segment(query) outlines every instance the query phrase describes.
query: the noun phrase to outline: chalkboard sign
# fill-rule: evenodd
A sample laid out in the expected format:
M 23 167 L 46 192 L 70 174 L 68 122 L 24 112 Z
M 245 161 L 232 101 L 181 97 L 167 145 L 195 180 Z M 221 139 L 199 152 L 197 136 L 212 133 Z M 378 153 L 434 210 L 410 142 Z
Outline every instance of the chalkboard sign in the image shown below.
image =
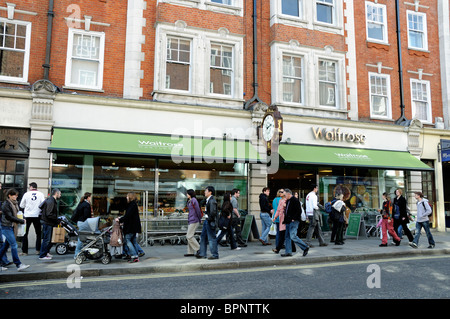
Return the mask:
M 250 214 L 247 214 L 245 218 L 244 224 L 243 224 L 241 233 L 242 239 L 246 242 L 247 242 L 250 232 L 254 216 Z
M 350 213 L 349 216 L 348 224 L 346 232 L 346 237 L 355 237 L 358 239 L 359 236 L 365 236 L 366 238 L 365 228 L 365 224 L 361 213 Z

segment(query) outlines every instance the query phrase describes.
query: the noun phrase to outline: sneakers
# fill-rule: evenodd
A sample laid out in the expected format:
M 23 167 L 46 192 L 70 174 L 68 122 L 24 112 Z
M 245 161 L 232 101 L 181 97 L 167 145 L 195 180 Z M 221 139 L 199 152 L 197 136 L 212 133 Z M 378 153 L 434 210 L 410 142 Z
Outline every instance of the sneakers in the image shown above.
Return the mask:
M 410 246 L 413 248 L 418 248 L 418 245 L 416 243 L 412 242 L 410 242 L 409 245 Z
M 134 263 L 139 262 L 139 258 L 137 257 L 132 257 L 129 261 L 129 263 Z
M 241 248 L 239 247 L 234 248 L 236 249 L 231 249 L 234 250 L 241 250 Z
M 430 245 L 426 248 L 432 249 L 436 246 L 433 244 Z
M 18 268 L 17 266 L 17 270 L 19 271 L 22 271 L 30 267 L 30 265 L 20 264 Z
M 48 256 L 42 257 L 40 257 L 39 260 L 50 260 L 53 258 L 51 257 L 47 255 Z
M 0 271 L 5 271 L 9 268 L 3 267 L 2 267 L 1 266 Z

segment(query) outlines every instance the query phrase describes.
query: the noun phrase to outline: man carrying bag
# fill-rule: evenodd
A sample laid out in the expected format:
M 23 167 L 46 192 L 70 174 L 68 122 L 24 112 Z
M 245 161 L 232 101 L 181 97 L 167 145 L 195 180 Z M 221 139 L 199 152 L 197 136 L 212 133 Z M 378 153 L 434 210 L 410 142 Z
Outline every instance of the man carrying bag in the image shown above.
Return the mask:
M 43 239 L 40 251 L 39 258 L 41 260 L 49 260 L 53 258 L 49 253 L 52 246 L 52 237 L 53 227 L 58 226 L 58 220 L 57 218 L 58 214 L 58 210 L 57 199 L 61 198 L 61 193 L 59 189 L 52 189 L 52 195 L 45 200 L 40 206 L 41 210 L 42 237 Z

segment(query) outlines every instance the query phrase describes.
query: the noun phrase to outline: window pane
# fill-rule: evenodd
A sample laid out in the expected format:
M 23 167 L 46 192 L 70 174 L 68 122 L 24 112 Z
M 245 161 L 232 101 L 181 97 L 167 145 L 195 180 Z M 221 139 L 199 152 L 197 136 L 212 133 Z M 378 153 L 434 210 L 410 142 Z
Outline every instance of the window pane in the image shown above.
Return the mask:
M 299 0 L 282 0 L 282 14 L 290 15 L 299 17 L 300 13 L 299 8 Z
M 25 172 L 25 162 L 26 161 L 18 160 L 16 162 L 16 173 L 21 173 Z
M 0 75 L 3 76 L 17 77 L 22 78 L 23 76 L 24 67 L 25 53 L 23 52 L 4 50 L 0 50 Z
M 387 97 L 380 96 L 376 96 L 372 95 L 372 109 L 373 115 L 380 116 L 387 116 Z
M 302 80 L 298 79 L 283 78 L 283 101 L 287 102 L 302 103 Z
M 371 40 L 372 39 L 383 41 L 384 39 L 383 28 L 385 27 L 382 25 L 369 23 L 367 27 L 368 27 L 368 36 Z
M 423 48 L 423 33 L 418 32 L 409 30 L 409 42 L 411 47 L 418 48 Z
M 333 7 L 328 5 L 324 5 L 319 3 L 317 3 L 317 21 L 333 24 Z
M 166 88 L 170 89 L 183 90 L 189 90 L 189 65 L 176 63 L 171 63 L 169 61 L 166 65 Z
M 231 95 L 231 84 L 232 72 L 228 70 L 210 68 L 210 82 L 211 80 L 210 89 L 210 93 L 223 94 L 227 95 Z
M 319 85 L 320 105 L 327 106 L 336 106 L 335 93 L 335 89 L 336 89 L 334 84 L 326 83 L 321 82 Z
M 72 56 L 81 58 L 90 59 L 99 59 L 100 43 L 100 38 L 98 37 L 78 34 L 74 34 L 73 39 L 73 45 Z
M 427 111 L 427 106 L 428 104 L 424 102 L 420 102 L 416 101 L 417 102 L 414 102 L 415 113 L 414 116 L 418 119 L 426 121 L 428 120 Z
M 81 85 L 83 86 L 94 87 L 98 85 L 97 83 L 99 62 L 73 59 L 72 64 L 71 80 L 71 84 Z
M 211 2 L 223 4 L 228 5 L 232 5 L 232 0 L 211 0 Z

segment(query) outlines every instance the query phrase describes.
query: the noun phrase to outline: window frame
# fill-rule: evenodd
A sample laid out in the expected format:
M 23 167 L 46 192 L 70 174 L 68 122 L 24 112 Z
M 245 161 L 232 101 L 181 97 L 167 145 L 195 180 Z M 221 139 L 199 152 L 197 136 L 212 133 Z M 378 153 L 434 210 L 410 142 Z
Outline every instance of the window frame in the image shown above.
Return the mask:
M 223 42 L 213 41 L 215 40 L 210 40 L 209 47 L 209 75 L 211 74 L 211 69 L 218 69 L 224 71 L 231 71 L 231 76 L 230 74 L 231 81 L 230 94 L 226 94 L 216 93 L 209 91 L 208 95 L 215 95 L 219 96 L 230 97 L 230 98 L 234 96 L 235 80 L 235 65 L 236 67 L 235 58 L 235 46 L 231 44 Z M 214 66 L 214 68 L 211 64 L 212 52 L 212 46 L 220 46 L 222 52 L 222 47 L 227 47 L 231 48 L 232 55 L 231 60 L 231 64 L 232 64 L 231 68 L 222 67 Z M 209 78 L 209 87 L 211 88 L 212 81 L 210 75 Z M 223 57 L 221 56 L 221 62 Z
M 165 39 L 164 64 L 164 85 L 163 83 L 164 90 L 174 92 L 183 92 L 187 93 L 191 92 L 192 88 L 192 75 L 193 43 L 193 39 L 188 37 L 179 36 L 177 35 L 167 34 Z M 167 86 L 167 63 L 173 63 L 185 65 L 189 65 L 189 75 L 188 84 L 188 90 L 172 89 Z M 170 60 L 167 58 L 169 38 L 170 39 L 186 40 L 189 41 L 190 52 L 189 57 L 189 63 L 181 61 Z
M 326 26 L 337 26 L 338 21 L 337 20 L 337 14 L 336 9 L 337 11 L 337 5 L 336 0 L 331 0 L 333 1 L 332 5 L 326 2 L 323 2 L 327 0 L 315 0 L 314 3 L 314 23 L 322 24 Z M 332 21 L 331 23 L 318 20 L 318 12 L 317 8 L 318 4 L 320 4 L 328 6 L 332 8 L 332 13 L 331 18 L 332 16 Z
M 317 62 L 317 98 L 317 102 L 318 106 L 322 108 L 339 109 L 341 108 L 340 93 L 340 69 L 339 71 L 340 65 L 340 61 L 329 58 L 323 57 L 318 57 Z M 321 82 L 326 83 L 334 83 L 335 88 L 334 91 L 335 96 L 334 94 L 335 105 L 322 105 L 320 102 L 320 86 Z M 320 61 L 331 62 L 335 64 L 335 82 L 321 80 L 320 77 Z
M 366 38 L 368 41 L 386 44 L 388 43 L 388 29 L 387 12 L 387 8 L 385 4 L 376 3 L 368 1 L 366 1 L 365 4 L 365 9 L 366 31 Z M 384 22 L 382 24 L 378 22 L 370 21 L 369 22 L 368 15 L 368 7 L 370 6 L 383 9 L 383 20 Z M 383 27 L 383 40 L 376 39 L 372 38 L 369 37 L 369 23 L 373 23 L 384 26 Z
M 428 40 L 427 19 L 427 14 L 422 12 L 418 12 L 410 10 L 406 10 L 407 25 L 408 45 L 408 49 L 427 51 L 428 49 Z M 409 23 L 409 16 L 410 14 L 415 15 L 422 16 L 423 20 L 423 28 L 424 30 L 422 31 L 423 35 L 423 46 L 422 48 L 418 47 L 415 47 L 411 45 L 410 36 L 410 31 L 411 31 Z M 417 32 L 421 32 L 419 31 L 413 30 L 413 31 Z
M 370 112 L 370 119 L 391 120 L 392 118 L 392 105 L 391 86 L 390 75 L 388 74 L 372 72 L 369 72 L 368 75 L 369 94 Z M 386 79 L 387 95 L 386 94 L 387 101 L 386 112 L 386 116 L 385 116 L 374 114 L 374 108 L 372 98 L 373 95 L 382 96 L 382 95 L 372 92 L 372 87 L 371 80 L 372 76 L 380 77 Z
M 281 57 L 282 62 L 281 63 L 282 69 L 280 73 L 281 73 L 281 101 L 284 103 L 290 103 L 300 105 L 302 106 L 305 105 L 305 57 L 301 55 L 289 53 L 284 51 Z M 300 80 L 301 85 L 300 86 L 300 102 L 290 101 L 286 101 L 284 97 L 285 93 L 284 88 L 284 79 L 286 78 L 290 78 L 296 80 Z M 297 77 L 294 75 L 285 75 L 284 72 L 284 57 L 290 57 L 292 63 L 293 58 L 299 58 L 301 62 L 301 77 Z
M 23 71 L 22 77 L 6 76 L 0 74 L 0 82 L 8 82 L 28 84 L 29 66 L 30 62 L 31 34 L 32 23 L 28 21 L 15 20 L 11 20 L 4 18 L 0 18 L 0 22 L 13 24 L 20 25 L 24 25 L 26 28 L 25 49 L 23 50 L 13 48 L 13 50 L 3 47 L 3 44 L 0 45 L 1 48 L 10 51 L 17 51 L 24 52 Z
M 302 20 L 304 19 L 304 14 L 303 0 L 295 0 L 297 1 L 299 10 L 298 15 L 292 15 L 283 13 L 283 0 L 280 0 L 280 15 L 286 17 Z
M 96 91 L 103 90 L 104 61 L 105 49 L 105 38 L 106 36 L 104 32 L 87 31 L 80 29 L 69 28 L 66 64 L 65 88 L 72 89 L 78 89 L 92 91 Z M 71 82 L 72 74 L 73 59 L 72 53 L 74 41 L 75 34 L 100 37 L 99 46 L 98 71 L 97 74 L 97 86 L 89 86 L 77 84 Z M 94 61 L 92 60 L 86 59 L 86 61 Z
M 411 78 L 410 80 L 411 98 L 411 109 L 412 115 L 414 118 L 416 113 L 415 110 L 415 101 L 420 101 L 416 99 L 414 99 L 413 84 L 414 83 L 415 83 L 426 86 L 427 98 L 428 96 L 427 103 L 427 118 L 426 120 L 420 119 L 416 117 L 418 119 L 422 122 L 427 124 L 431 124 L 433 123 L 432 116 L 432 111 L 431 90 L 431 85 L 430 81 L 418 79 Z M 425 101 L 421 101 L 419 102 L 423 102 Z

